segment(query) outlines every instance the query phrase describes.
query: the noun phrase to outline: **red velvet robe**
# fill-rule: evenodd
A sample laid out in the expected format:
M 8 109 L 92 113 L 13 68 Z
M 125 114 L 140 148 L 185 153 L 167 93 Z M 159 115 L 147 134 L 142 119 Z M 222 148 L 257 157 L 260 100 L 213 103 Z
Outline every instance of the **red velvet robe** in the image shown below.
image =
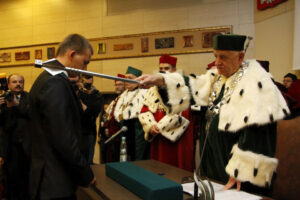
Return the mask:
M 156 136 L 151 143 L 151 159 L 157 160 L 164 163 L 172 165 L 176 167 L 190 171 L 194 171 L 194 142 L 193 125 L 193 121 L 191 117 L 191 113 L 190 108 L 182 113 L 182 116 L 189 120 L 190 122 L 189 126 L 177 142 L 174 143 L 167 139 L 161 135 Z M 159 122 L 166 114 L 164 110 L 157 110 L 153 115 L 156 121 Z M 148 106 L 144 105 L 141 111 L 141 113 L 150 111 L 149 110 Z
M 105 155 L 106 161 L 104 162 L 117 162 L 119 161 L 120 145 L 120 136 L 119 136 L 115 138 L 110 143 L 106 144 L 105 153 L 106 151 Z M 113 101 L 115 101 L 115 105 L 114 103 L 113 108 L 110 114 L 110 120 L 109 120 L 105 123 L 103 127 L 104 129 L 108 128 L 109 132 L 109 136 L 105 139 L 107 139 L 117 132 L 120 128 L 120 124 L 115 120 L 114 115 L 115 108 L 120 96 L 119 96 Z M 103 134 L 105 134 L 104 132 Z

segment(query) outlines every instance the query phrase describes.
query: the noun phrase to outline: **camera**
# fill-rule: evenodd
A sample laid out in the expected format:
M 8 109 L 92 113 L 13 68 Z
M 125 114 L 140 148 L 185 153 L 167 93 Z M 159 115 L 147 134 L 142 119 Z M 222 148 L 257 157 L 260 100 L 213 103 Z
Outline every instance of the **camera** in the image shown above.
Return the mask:
M 6 77 L 6 74 L 4 73 L 0 73 L 0 90 L 4 91 L 3 95 L 2 93 L 0 97 L 4 97 L 4 99 L 10 102 L 12 102 L 14 99 L 14 94 L 10 91 L 8 89 L 8 85 Z
M 7 90 L 9 91 L 5 91 L 0 97 L 4 97 L 4 99 L 10 102 L 12 102 L 14 99 L 14 95 L 11 91 Z

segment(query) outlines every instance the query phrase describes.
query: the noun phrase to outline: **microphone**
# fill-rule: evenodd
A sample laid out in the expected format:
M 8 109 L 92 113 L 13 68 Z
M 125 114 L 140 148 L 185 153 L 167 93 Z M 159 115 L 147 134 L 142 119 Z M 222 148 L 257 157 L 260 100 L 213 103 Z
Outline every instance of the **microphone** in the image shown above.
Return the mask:
M 129 129 L 125 126 L 123 126 L 123 127 L 109 138 L 103 143 L 106 144 L 108 143 L 121 133 L 124 132 L 125 132 Z

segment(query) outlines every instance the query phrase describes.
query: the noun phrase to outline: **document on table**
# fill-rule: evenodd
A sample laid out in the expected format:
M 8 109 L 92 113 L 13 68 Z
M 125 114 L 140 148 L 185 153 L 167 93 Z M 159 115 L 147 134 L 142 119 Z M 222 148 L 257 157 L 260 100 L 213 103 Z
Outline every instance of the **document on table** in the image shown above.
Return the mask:
M 262 199 L 262 197 L 255 195 L 242 191 L 236 191 L 236 189 L 224 190 L 221 189 L 225 186 L 217 183 L 211 182 L 213 186 L 215 194 L 215 200 L 258 200 Z M 194 194 L 194 182 L 190 183 L 186 183 L 182 184 L 183 190 L 185 192 L 193 196 Z M 203 181 L 207 184 L 207 180 Z M 200 195 L 201 191 L 199 190 L 198 190 Z

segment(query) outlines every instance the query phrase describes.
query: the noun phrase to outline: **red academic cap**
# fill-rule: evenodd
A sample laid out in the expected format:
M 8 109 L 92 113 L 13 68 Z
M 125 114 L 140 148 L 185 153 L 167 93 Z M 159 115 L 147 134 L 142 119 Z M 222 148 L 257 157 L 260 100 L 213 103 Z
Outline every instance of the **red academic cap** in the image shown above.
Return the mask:
M 116 75 L 121 78 L 125 78 L 125 75 L 121 74 Z
M 212 62 L 207 65 L 207 70 L 213 68 L 211 67 L 215 66 L 215 61 Z
M 117 77 L 124 78 L 126 78 L 125 75 L 121 74 L 117 74 Z M 116 80 L 115 81 L 116 83 Z
M 174 57 L 167 55 L 162 55 L 159 60 L 159 63 L 167 63 L 175 67 L 177 62 L 177 58 L 175 57 Z

